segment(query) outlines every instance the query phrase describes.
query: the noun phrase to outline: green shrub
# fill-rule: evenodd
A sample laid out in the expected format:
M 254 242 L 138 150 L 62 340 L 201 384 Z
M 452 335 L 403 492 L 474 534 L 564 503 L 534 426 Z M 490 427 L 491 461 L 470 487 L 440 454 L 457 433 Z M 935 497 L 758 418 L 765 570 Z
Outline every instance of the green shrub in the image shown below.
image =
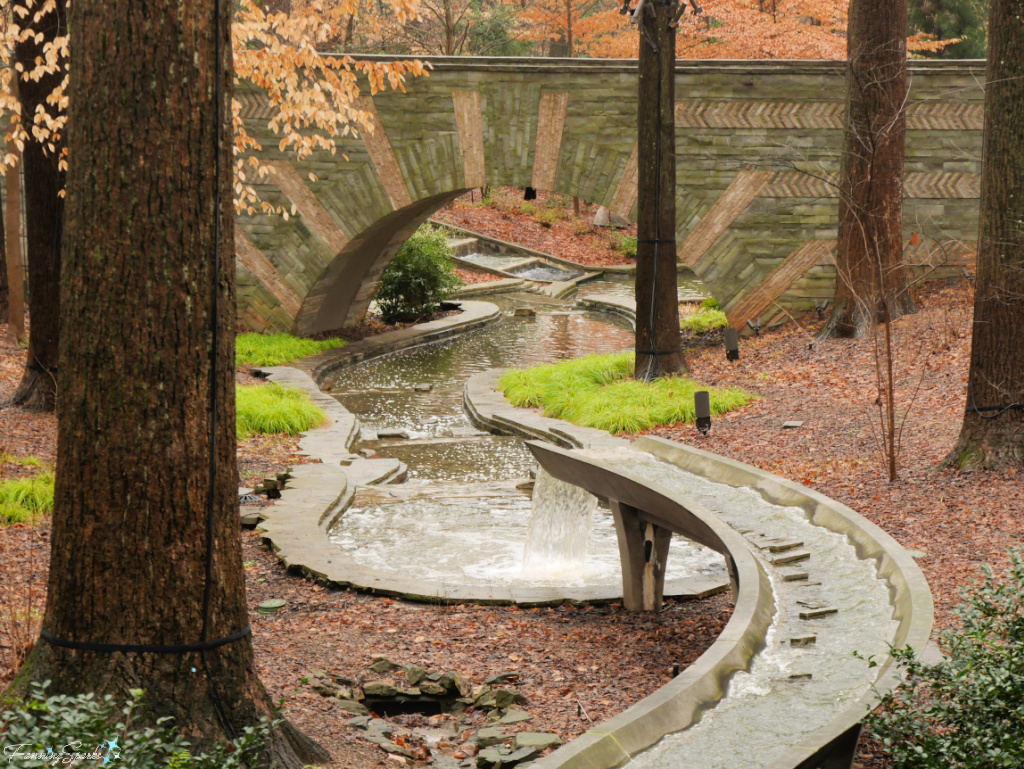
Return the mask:
M 551 227 L 557 222 L 566 218 L 565 212 L 559 208 L 546 208 L 534 218 L 538 223 L 545 227 Z
M 616 233 L 613 241 L 614 249 L 628 258 L 635 259 L 637 255 L 637 237 Z
M 274 434 L 285 433 L 294 435 L 322 425 L 327 421 L 326 414 L 300 389 L 284 387 L 275 383 L 261 385 L 241 386 L 236 387 L 236 423 L 239 437 L 243 438 L 255 434 Z
M 388 323 L 413 321 L 429 318 L 439 310 L 441 304 L 462 281 L 454 274 L 451 253 L 446 237 L 430 226 L 419 229 L 403 246 L 384 272 L 376 297 L 376 302 L 384 321 Z
M 597 355 L 521 370 L 507 371 L 499 381 L 499 388 L 515 406 L 543 408 L 544 415 L 616 433 L 635 433 L 655 426 L 695 420 L 693 393 L 704 388 L 692 380 L 682 377 L 664 378 L 645 383 L 633 380 L 634 358 L 633 352 L 608 355 Z M 712 414 L 721 414 L 748 403 L 756 396 L 737 389 L 710 389 Z
M 10 761 L 19 767 L 47 767 L 66 764 L 122 767 L 126 769 L 235 769 L 269 767 L 269 761 L 264 748 L 269 743 L 272 724 L 266 718 L 255 726 L 246 727 L 232 745 L 215 744 L 207 751 L 193 755 L 189 753 L 190 746 L 167 719 L 161 719 L 155 727 L 143 727 L 134 722 L 143 694 L 142 690 L 131 690 L 129 700 L 119 703 L 109 696 L 98 698 L 92 694 L 74 696 L 46 695 L 48 683 L 33 682 L 27 701 L 0 710 L 0 730 Z M 75 753 L 98 757 L 75 760 L 70 756 Z
M 933 667 L 916 660 L 911 649 L 892 650 L 905 685 L 884 697 L 881 708 L 868 716 L 866 723 L 893 759 L 893 769 L 1015 769 L 1024 765 L 1024 548 L 1010 551 L 1010 566 L 1003 580 L 997 580 L 989 566 L 983 566 L 983 581 L 964 596 L 965 602 L 955 609 L 963 628 L 941 632 L 938 642 L 946 657 Z
M 523 202 L 520 206 L 520 212 L 524 215 L 533 217 L 537 211 L 537 207 L 534 203 L 528 202 Z
M 725 313 L 718 309 L 705 309 L 702 304 L 702 309 L 695 313 L 681 318 L 680 325 L 681 329 L 690 331 L 695 334 L 699 335 L 715 329 L 724 328 L 728 326 L 728 321 Z
M 341 339 L 316 340 L 300 338 L 285 333 L 275 334 L 243 333 L 236 337 L 236 366 L 250 365 L 255 366 L 276 366 L 326 350 L 346 345 L 346 341 Z
M 52 472 L 44 472 L 34 477 L 0 482 L 0 524 L 29 522 L 51 512 L 53 508 L 54 476 Z
M 720 309 L 720 305 L 718 301 L 715 297 L 709 297 L 705 299 L 700 303 L 701 309 Z

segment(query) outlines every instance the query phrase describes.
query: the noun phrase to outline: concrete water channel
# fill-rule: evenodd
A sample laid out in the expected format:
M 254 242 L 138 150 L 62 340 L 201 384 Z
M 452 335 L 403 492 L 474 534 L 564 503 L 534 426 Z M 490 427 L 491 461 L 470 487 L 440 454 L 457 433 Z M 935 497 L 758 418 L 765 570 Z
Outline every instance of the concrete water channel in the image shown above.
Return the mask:
M 524 570 L 524 552 L 531 515 L 530 476 L 535 461 L 519 439 L 483 432 L 471 423 L 462 408 L 464 383 L 474 374 L 498 367 L 535 365 L 595 353 L 617 352 L 632 347 L 633 337 L 626 319 L 574 309 L 571 303 L 517 292 L 491 298 L 503 315 L 499 322 L 447 340 L 377 357 L 342 369 L 328 384 L 332 396 L 360 420 L 359 442 L 353 448 L 399 459 L 406 467 L 407 481 L 400 485 L 361 487 L 330 539 L 348 557 L 383 574 L 391 573 L 433 584 L 458 584 L 463 590 L 476 588 L 479 599 L 495 599 L 499 587 L 569 589 L 565 596 L 605 600 L 618 598 L 621 582 L 616 534 L 607 508 L 596 511 L 586 549 L 586 564 L 560 559 Z M 704 592 L 724 586 L 725 566 L 721 556 L 678 539 L 671 554 L 668 595 L 690 593 L 695 576 L 706 585 Z
M 473 325 L 501 319 L 454 337 L 353 363 L 352 349 L 346 366 L 322 360 L 305 367 L 332 395 L 342 435 L 356 434 L 354 413 L 361 425 L 355 448 L 391 457 L 404 468 L 404 484 L 353 487 L 340 475 L 343 493 L 315 491 L 320 478 L 337 478 L 341 468 L 303 464 L 296 488 L 307 501 L 296 505 L 288 490 L 263 530 L 285 561 L 327 581 L 431 600 L 512 600 L 524 603 L 626 597 L 636 603 L 642 552 L 656 571 L 667 561 L 666 594 L 733 587 L 735 611 L 723 634 L 699 660 L 665 686 L 536 763 L 537 769 L 670 769 L 849 769 L 863 716 L 896 681 L 888 646 L 924 648 L 931 630 L 932 604 L 927 585 L 912 558 L 880 529 L 840 504 L 783 478 L 693 448 L 649 437 L 630 442 L 512 407 L 494 388 L 502 366 L 520 366 L 631 347 L 627 297 L 589 297 L 588 307 L 613 306 L 619 316 L 580 311 L 568 303 L 527 294 L 506 294 L 486 303 L 466 303 Z M 526 479 L 533 464 L 532 452 L 553 478 L 595 494 L 613 513 L 597 513 L 588 545 L 587 569 L 524 574 L 521 564 L 530 512 Z M 314 390 L 313 381 L 296 370 L 275 373 Z M 666 557 L 659 531 L 676 533 Z M 639 547 L 645 525 L 654 547 Z M 512 435 L 545 441 L 526 446 Z M 854 654 L 876 657 L 872 667 Z

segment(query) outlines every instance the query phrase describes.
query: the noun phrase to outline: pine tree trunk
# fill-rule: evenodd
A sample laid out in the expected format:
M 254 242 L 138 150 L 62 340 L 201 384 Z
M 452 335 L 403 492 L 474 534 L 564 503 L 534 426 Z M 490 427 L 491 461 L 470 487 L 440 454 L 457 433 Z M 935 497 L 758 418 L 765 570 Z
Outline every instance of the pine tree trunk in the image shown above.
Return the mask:
M 232 185 L 230 3 L 223 3 L 217 42 L 215 0 L 109 0 L 72 4 L 71 44 L 77 58 L 69 101 L 90 107 L 75 111 L 69 134 L 70 169 L 64 263 L 57 474 L 47 601 L 42 627 L 60 640 L 116 644 L 184 644 L 226 637 L 248 626 L 238 515 L 234 394 L 234 265 Z M 119 695 L 131 686 L 145 689 L 146 718 L 169 716 L 197 745 L 222 740 L 272 713 L 272 705 L 256 674 L 250 636 L 206 652 L 212 676 L 205 675 L 202 654 L 82 652 L 39 641 L 14 685 L 48 678 L 58 692 L 99 691 Z M 328 758 L 323 750 L 285 723 L 275 732 L 274 755 L 288 769 Z M 215 712 L 220 700 L 228 728 Z M 216 81 L 218 41 L 222 76 Z
M 915 311 L 908 289 L 907 275 L 902 252 L 902 214 L 907 81 L 907 0 L 851 0 L 848 23 L 848 90 L 845 133 L 841 166 L 836 285 L 832 316 L 821 335 L 832 337 L 863 337 L 887 316 L 891 320 Z
M 992 0 L 989 21 L 989 49 L 986 83 L 986 116 L 983 151 L 979 238 L 971 361 L 966 409 L 962 429 L 956 446 L 945 462 L 966 469 L 982 468 L 991 469 L 1024 464 L 1024 226 L 1024 156 L 1021 152 L 1024 142 L 1024 18 L 1016 0 Z
M 8 286 L 8 328 L 7 339 L 9 343 L 20 344 L 25 336 L 24 307 L 24 273 L 20 239 L 21 225 L 20 162 L 15 168 L 9 169 L 5 178 L 7 205 L 4 214 L 4 245 Z M 7 147 L 8 153 L 18 156 L 16 144 L 11 139 Z
M 636 341 L 635 378 L 647 380 L 687 371 L 682 355 L 679 321 L 675 237 L 675 208 L 676 194 L 674 92 L 675 30 L 669 27 L 672 10 L 666 5 L 648 1 L 641 21 L 639 67 L 638 124 L 638 231 L 636 285 Z
M 0 323 L 7 323 L 9 316 L 10 294 L 9 286 L 8 269 L 6 254 L 6 240 L 3 215 L 0 211 Z M 13 172 L 8 169 L 8 173 Z
M 56 152 L 46 152 L 39 142 L 27 141 L 22 152 L 30 314 L 29 345 L 25 371 L 12 402 L 26 409 L 52 411 L 56 408 L 60 307 L 61 240 L 64 216 L 64 200 L 60 195 L 65 186 L 66 174 L 58 169 L 59 153 L 64 141 L 62 136 L 56 143 Z M 18 42 L 15 48 L 15 59 L 29 71 L 34 68 L 36 59 L 44 56 L 44 45 L 67 32 L 67 0 L 57 0 L 54 10 L 43 17 L 36 27 L 42 38 Z M 64 72 L 56 71 L 37 80 L 21 80 L 18 85 L 22 113 L 27 124 L 40 106 L 47 110 L 54 109 L 46 100 L 64 77 Z M 38 11 L 38 3 L 19 0 L 14 5 Z

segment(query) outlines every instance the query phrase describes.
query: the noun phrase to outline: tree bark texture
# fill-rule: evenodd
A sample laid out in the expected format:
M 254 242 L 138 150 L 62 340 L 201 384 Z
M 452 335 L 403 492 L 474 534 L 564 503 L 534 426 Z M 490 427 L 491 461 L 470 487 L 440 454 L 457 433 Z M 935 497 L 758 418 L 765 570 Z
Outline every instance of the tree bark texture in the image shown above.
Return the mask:
M 221 5 L 219 42 L 214 0 L 109 0 L 72 4 L 71 44 L 76 56 L 69 100 L 76 108 L 69 130 L 68 231 L 65 236 L 57 471 L 47 603 L 42 627 L 60 640 L 118 644 L 189 644 L 203 640 L 208 542 L 212 544 L 208 639 L 224 638 L 248 626 L 238 515 L 234 394 L 234 264 L 230 103 L 232 78 L 229 2 Z M 72 651 L 40 640 L 14 685 L 49 678 L 58 692 L 100 691 L 119 695 L 132 686 L 145 689 L 146 718 L 169 716 L 197 745 L 224 739 L 272 713 L 272 705 L 256 673 L 250 636 L 206 652 L 212 676 L 206 677 L 201 654 Z M 271 751 L 285 768 L 328 758 L 322 749 L 286 724 L 276 731 Z M 222 702 L 227 728 L 216 713 L 216 701 Z M 212 538 L 207 535 L 209 499 L 212 507 Z M 219 45 L 222 78 L 216 78 Z
M 56 152 L 47 152 L 39 141 L 26 141 L 22 156 L 30 315 L 29 346 L 25 372 L 12 401 L 23 408 L 50 411 L 56 408 L 60 309 L 61 242 L 64 216 L 64 200 L 60 194 L 66 184 L 66 174 L 58 169 L 59 152 L 64 145 L 63 137 L 56 143 Z M 55 10 L 42 18 L 36 28 L 41 37 L 19 42 L 15 48 L 15 59 L 29 71 L 34 68 L 36 59 L 43 56 L 44 45 L 67 32 L 67 0 L 57 0 Z M 53 110 L 46 100 L 64 77 L 64 72 L 58 71 L 34 80 L 21 80 L 18 84 L 22 118 L 31 135 L 31 121 L 38 107 Z M 39 5 L 19 0 L 15 4 L 36 13 Z
M 957 444 L 946 463 L 968 469 L 980 468 L 993 469 L 1024 464 L 1024 156 L 1021 151 L 1024 146 L 1024 13 L 1016 0 L 993 0 L 990 8 L 986 100 L 976 288 L 967 402 L 963 425 Z
M 6 209 L 4 213 L 4 244 L 8 290 L 8 328 L 7 338 L 10 343 L 20 344 L 25 336 L 24 307 L 24 272 L 21 249 L 21 207 L 20 176 L 16 169 L 9 170 L 5 178 L 6 192 Z M 8 144 L 7 151 L 12 154 L 17 154 L 17 148 L 12 140 Z
M 916 310 L 909 292 L 902 250 L 902 216 L 907 80 L 907 0 L 851 0 L 848 21 L 848 94 L 840 182 L 836 286 L 831 319 L 821 333 L 827 337 L 862 337 L 887 317 L 891 320 Z
M 6 254 L 6 240 L 4 224 L 2 212 L 0 212 L 0 323 L 7 323 L 9 316 L 10 294 L 9 285 L 8 268 Z
M 640 23 L 638 118 L 638 230 L 636 286 L 636 342 L 635 377 L 641 381 L 687 372 L 682 355 L 678 305 L 675 236 L 675 213 L 676 189 L 674 91 L 675 31 L 670 25 L 672 8 L 659 3 L 647 2 Z

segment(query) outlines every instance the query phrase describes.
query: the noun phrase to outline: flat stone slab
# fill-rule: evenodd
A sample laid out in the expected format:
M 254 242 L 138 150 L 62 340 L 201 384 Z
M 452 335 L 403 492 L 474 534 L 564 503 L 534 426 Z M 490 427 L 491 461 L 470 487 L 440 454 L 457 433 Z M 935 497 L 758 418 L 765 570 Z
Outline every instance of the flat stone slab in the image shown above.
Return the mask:
M 517 750 L 521 748 L 528 747 L 543 750 L 550 747 L 554 747 L 562 744 L 562 740 L 557 734 L 540 732 L 521 732 L 516 734 L 513 743 L 513 747 Z
M 818 608 L 807 608 L 800 611 L 798 615 L 801 619 L 805 620 L 814 619 L 838 613 L 838 609 L 834 607 L 825 606 Z
M 781 538 L 777 539 L 769 539 L 761 540 L 756 543 L 758 547 L 771 553 L 780 553 L 795 549 L 804 545 L 804 541 L 797 539 L 790 539 Z
M 811 556 L 810 552 L 802 550 L 797 551 L 789 551 L 774 555 L 770 557 L 772 564 L 777 566 L 791 564 L 809 560 Z

